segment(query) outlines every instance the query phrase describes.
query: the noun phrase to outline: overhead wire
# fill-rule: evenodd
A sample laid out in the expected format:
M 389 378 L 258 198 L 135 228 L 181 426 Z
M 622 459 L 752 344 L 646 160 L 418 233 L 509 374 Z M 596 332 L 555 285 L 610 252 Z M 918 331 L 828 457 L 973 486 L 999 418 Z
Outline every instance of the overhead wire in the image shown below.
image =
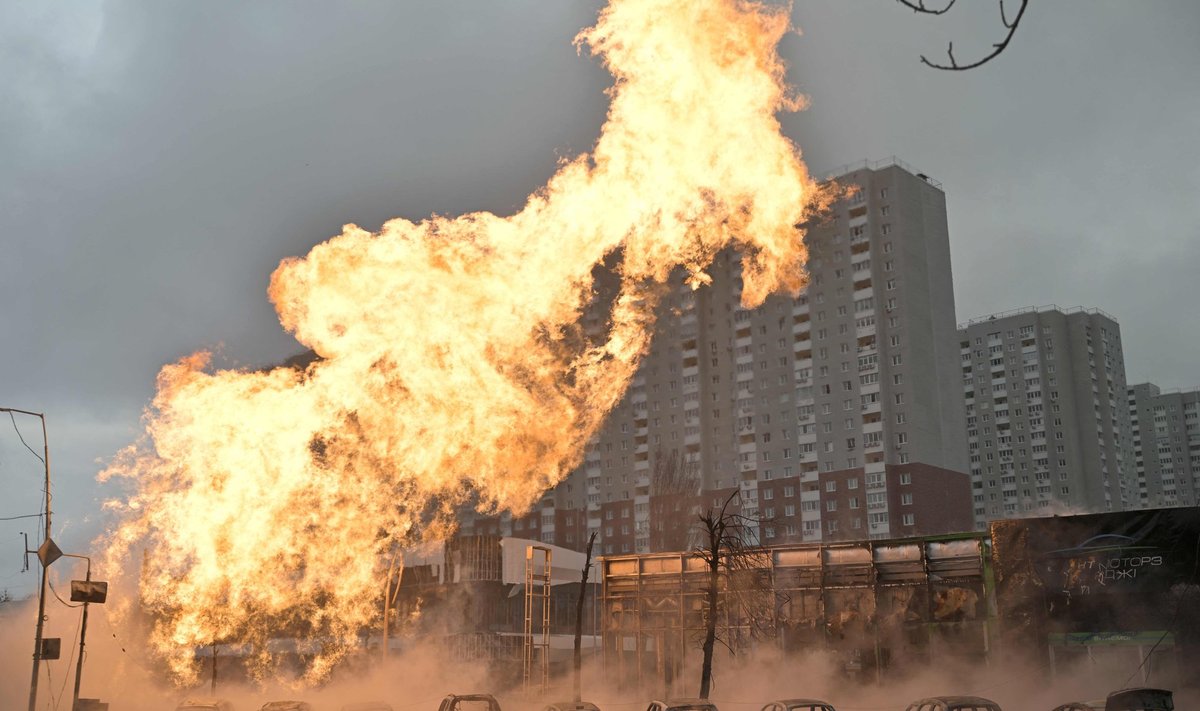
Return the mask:
M 34 450 L 25 440 L 15 418 L 14 412 L 10 410 L 8 412 L 12 426 L 17 435 L 22 445 L 39 461 L 45 466 L 46 462 L 45 458 Z M 44 529 L 44 513 L 35 515 L 39 520 L 39 527 L 38 532 L 39 538 L 45 538 Z M 43 487 L 42 492 L 46 498 L 48 509 L 53 495 Z M 31 515 L 29 516 L 15 517 L 12 519 L 0 519 L 1 520 L 14 520 L 17 518 L 31 518 L 35 516 Z
M 72 638 L 73 640 L 71 652 L 67 660 L 68 664 L 67 668 L 69 673 L 71 666 L 71 662 L 75 659 L 75 655 L 78 649 L 78 642 L 79 632 L 82 622 L 82 611 L 77 618 L 75 633 Z M 68 681 L 72 676 L 65 672 L 58 696 L 54 700 L 54 708 L 58 710 L 65 694 L 65 688 Z M 51 694 L 53 699 L 53 690 L 51 687 Z
M 79 608 L 83 606 L 83 604 L 71 604 L 63 600 L 55 588 L 52 581 L 47 576 L 47 582 L 53 594 L 60 603 L 69 608 Z
M 22 444 L 40 461 L 45 465 L 45 460 L 42 455 L 40 455 L 31 447 L 27 444 L 16 422 L 14 413 L 10 410 L 8 413 L 14 429 L 18 435 L 18 437 Z

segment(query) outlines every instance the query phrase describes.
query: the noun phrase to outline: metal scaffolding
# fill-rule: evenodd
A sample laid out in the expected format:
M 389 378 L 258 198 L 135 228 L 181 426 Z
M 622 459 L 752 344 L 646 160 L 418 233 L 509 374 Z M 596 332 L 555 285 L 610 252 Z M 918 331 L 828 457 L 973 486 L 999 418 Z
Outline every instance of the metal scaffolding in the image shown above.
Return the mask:
M 526 547 L 525 576 L 524 641 L 524 660 L 523 671 L 524 691 L 528 696 L 534 691 L 535 663 L 540 666 L 537 684 L 538 693 L 545 693 L 549 684 L 549 661 L 552 599 L 552 551 L 549 547 L 531 545 Z M 540 619 L 540 630 L 535 630 L 535 619 Z M 537 570 L 540 557 L 541 571 Z
M 849 670 L 876 677 L 886 668 L 948 656 L 985 656 L 992 641 L 995 610 L 988 542 L 983 535 L 970 534 L 936 539 L 782 546 L 757 557 L 754 569 L 737 571 L 731 579 L 721 578 L 722 606 L 718 626 L 720 637 L 735 648 L 767 643 L 791 652 L 821 648 L 833 652 Z M 704 629 L 705 563 L 691 552 L 604 557 L 603 562 L 603 641 L 606 664 L 619 680 L 670 691 L 687 657 L 695 654 Z

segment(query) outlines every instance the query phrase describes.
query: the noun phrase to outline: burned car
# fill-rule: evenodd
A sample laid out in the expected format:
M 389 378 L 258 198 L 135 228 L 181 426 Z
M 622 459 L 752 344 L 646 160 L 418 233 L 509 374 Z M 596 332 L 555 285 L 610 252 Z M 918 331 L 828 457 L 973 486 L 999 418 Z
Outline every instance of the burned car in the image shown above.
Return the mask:
M 500 704 L 492 694 L 474 694 L 460 695 L 450 694 L 443 698 L 437 711 L 501 711 Z
M 651 701 L 646 711 L 718 711 L 717 707 L 710 701 L 703 699 L 674 699 L 667 701 Z
M 907 711 L 1002 711 L 1001 707 L 995 702 L 985 698 L 970 696 L 940 696 L 921 699 L 908 704 Z
M 223 699 L 211 698 L 195 698 L 185 700 L 176 707 L 176 711 L 233 711 L 233 705 L 228 701 Z
M 554 702 L 546 705 L 542 711 L 600 711 L 596 705 L 590 702 L 582 701 L 564 701 L 562 702 Z
M 823 700 L 803 698 L 795 698 L 770 702 L 762 707 L 761 711 L 836 711 L 833 705 Z
M 1173 694 L 1170 690 L 1151 688 L 1131 688 L 1112 692 L 1105 700 L 1066 703 L 1057 707 L 1053 711 L 1174 711 Z

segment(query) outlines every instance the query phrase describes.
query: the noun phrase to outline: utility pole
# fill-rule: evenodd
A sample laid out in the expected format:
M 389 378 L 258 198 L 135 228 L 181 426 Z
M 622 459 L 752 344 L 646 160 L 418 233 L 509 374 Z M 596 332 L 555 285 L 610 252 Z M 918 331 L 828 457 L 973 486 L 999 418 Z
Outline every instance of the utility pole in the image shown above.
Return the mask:
M 73 580 L 71 584 L 71 602 L 83 602 L 82 618 L 80 627 L 79 648 L 75 677 L 72 709 L 78 707 L 84 657 L 89 604 L 94 603 L 102 604 L 106 601 L 107 593 L 107 582 L 99 582 L 93 586 L 91 575 L 91 561 L 89 556 L 63 553 L 63 556 L 85 560 L 87 564 L 85 581 L 81 582 Z
M 594 545 L 597 535 L 594 531 L 589 537 L 586 547 L 584 566 L 581 575 L 575 620 L 573 671 L 573 684 L 574 700 L 577 704 L 582 701 L 582 651 L 581 647 L 584 605 L 587 595 L 587 589 Z M 594 648 L 597 629 L 593 626 L 592 635 L 593 639 L 592 643 Z
M 47 583 L 47 570 L 49 562 L 39 555 L 39 561 L 42 565 L 39 593 L 38 615 L 36 627 L 28 711 L 36 711 L 37 686 L 45 616 L 45 594 Z M 13 408 L 0 408 L 0 412 L 15 413 L 40 418 L 43 432 L 44 454 L 42 459 L 44 466 L 45 522 L 44 532 L 45 538 L 43 545 L 50 542 L 51 528 L 51 503 L 48 441 L 44 414 Z

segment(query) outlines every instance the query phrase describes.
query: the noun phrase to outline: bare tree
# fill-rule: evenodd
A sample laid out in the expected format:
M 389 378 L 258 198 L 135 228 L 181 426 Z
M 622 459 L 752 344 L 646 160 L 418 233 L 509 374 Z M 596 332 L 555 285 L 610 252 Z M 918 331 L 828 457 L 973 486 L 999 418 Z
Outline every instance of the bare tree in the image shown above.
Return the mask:
M 696 501 L 699 487 L 699 477 L 695 463 L 687 461 L 679 449 L 673 449 L 667 454 L 660 448 L 656 451 L 651 476 L 650 520 L 660 529 L 651 533 L 655 539 L 653 549 L 685 551 L 693 546 L 693 530 L 692 508 Z
M 593 549 L 597 533 L 593 531 L 589 536 L 586 548 L 584 565 L 582 570 L 575 619 L 574 648 L 574 701 L 582 702 L 582 639 L 583 617 L 590 569 L 592 562 Z
M 1014 35 L 1018 26 L 1026 11 L 1029 0 L 1020 0 L 1020 6 L 1010 23 L 1004 0 L 998 0 L 1000 15 L 1003 26 L 1007 29 L 1007 33 L 1002 41 L 994 44 L 991 52 L 985 56 L 967 64 L 959 64 L 954 54 L 953 42 L 949 43 L 947 52 L 950 64 L 942 64 L 933 62 L 923 55 L 919 58 L 926 65 L 935 69 L 950 71 L 963 71 L 975 68 L 988 62 L 1000 54 L 1006 49 Z M 902 4 L 920 14 L 941 15 L 950 10 L 955 4 L 957 0 L 948 0 L 947 4 L 939 9 L 927 7 L 924 0 L 896 0 Z
M 774 634 L 773 615 L 774 607 L 769 578 L 769 554 L 758 542 L 757 521 L 729 508 L 740 492 L 735 490 L 719 508 L 711 507 L 699 516 L 702 540 L 693 553 L 704 561 L 707 571 L 704 613 L 705 628 L 702 646 L 703 657 L 699 697 L 707 700 L 711 689 L 714 646 L 719 641 L 733 653 L 740 642 L 737 636 L 743 627 L 752 637 L 761 633 Z M 725 617 L 725 638 L 722 638 L 719 621 Z

